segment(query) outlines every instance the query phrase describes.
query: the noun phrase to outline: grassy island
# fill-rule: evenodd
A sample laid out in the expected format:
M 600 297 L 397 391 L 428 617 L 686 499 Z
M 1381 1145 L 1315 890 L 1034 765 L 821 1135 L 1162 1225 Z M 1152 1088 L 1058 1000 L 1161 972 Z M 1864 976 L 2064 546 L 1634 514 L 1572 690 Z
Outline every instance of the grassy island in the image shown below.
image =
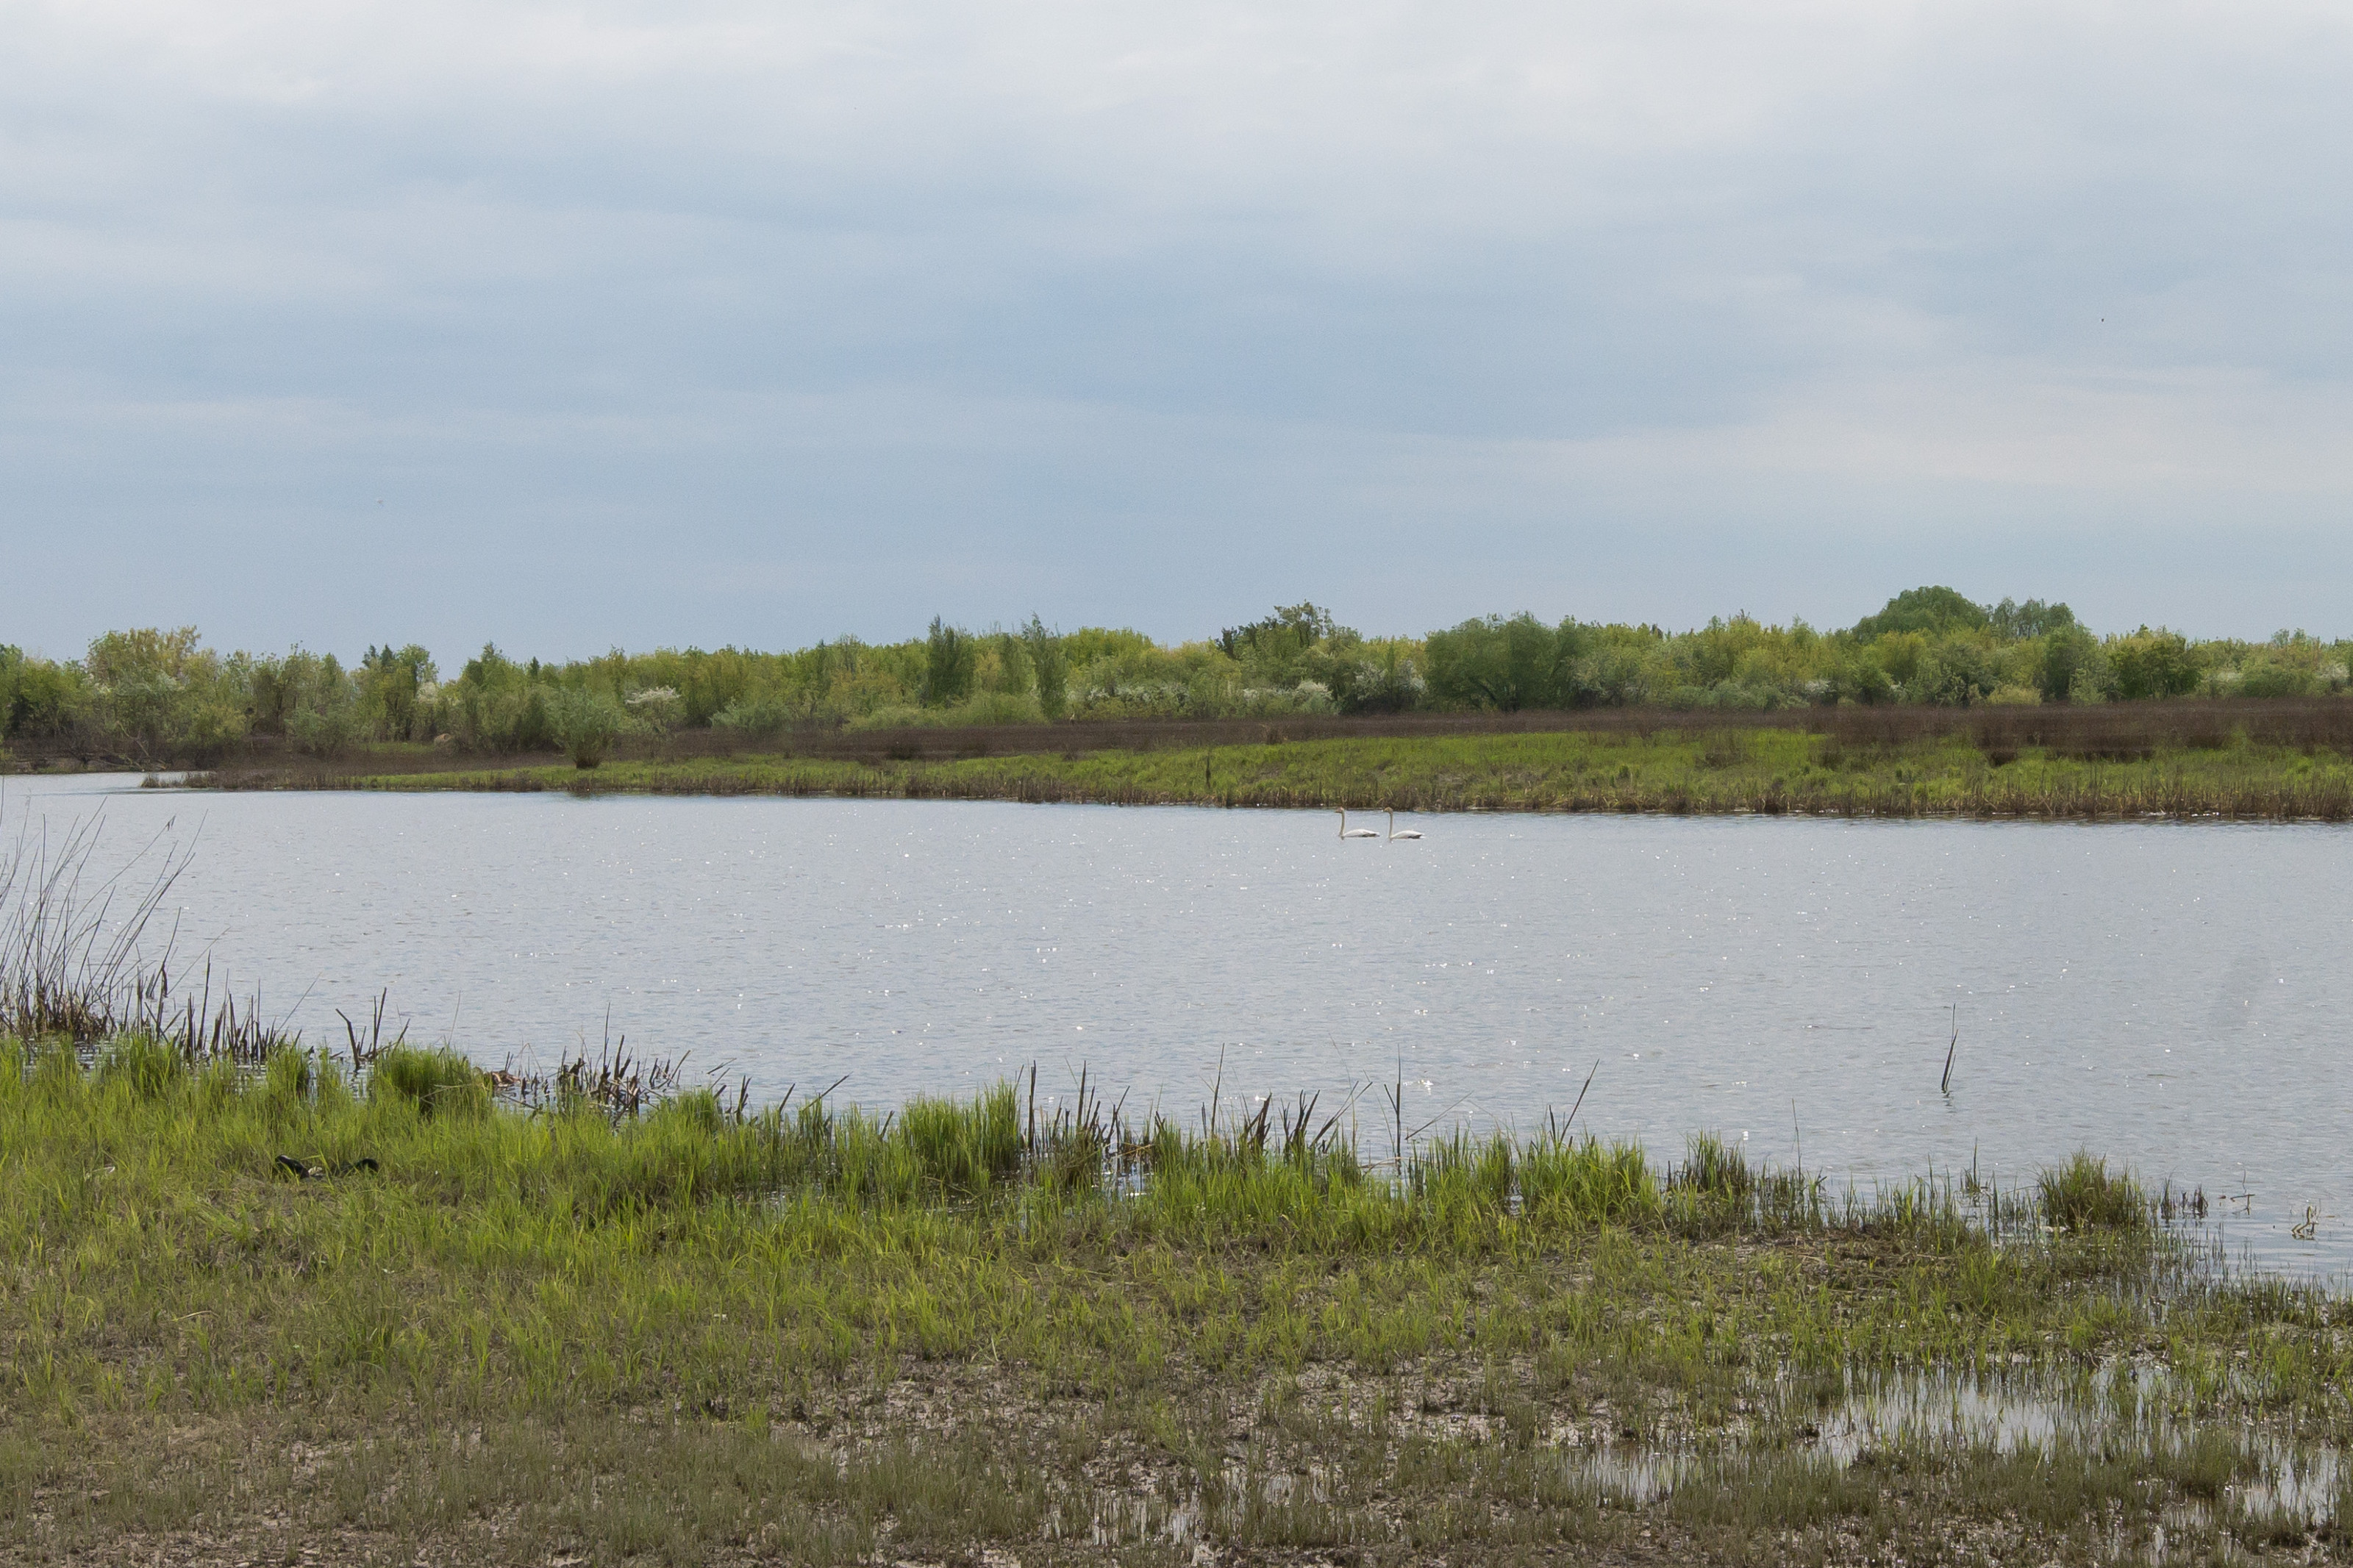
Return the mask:
M 1679 714 L 1540 715 L 1490 719 L 1029 725 L 827 735 L 765 749 L 649 748 L 586 768 L 554 757 L 457 758 L 425 748 L 381 749 L 367 759 L 223 767 L 191 781 L 217 786 L 849 796 L 1359 808 L 2079 818 L 2157 816 L 2341 821 L 2353 816 L 2353 702 L 2326 701 L 1967 710 L 1832 710 L 1800 723 L 1779 714 L 1734 722 Z
M 1851 1194 L 1799 1173 L 1759 1171 L 1705 1138 L 1662 1169 L 1634 1150 L 1566 1136 L 1430 1142 L 1383 1161 L 1313 1105 L 1135 1125 L 1087 1100 L 1048 1112 L 1025 1084 L 876 1116 L 803 1098 L 761 1110 L 702 1091 L 653 1099 L 587 1065 L 541 1083 L 495 1085 L 459 1058 L 400 1048 L 353 1064 L 287 1047 L 209 1059 L 195 1034 L 0 1042 L 0 1554 L 11 1563 L 750 1563 L 2182 1562 L 2342 1559 L 2349 1501 L 2315 1460 L 2348 1434 L 2346 1300 L 2324 1290 L 2232 1277 L 2167 1225 L 2176 1205 L 2086 1157 L 2017 1193 L 1943 1179 Z M 2010 1401 L 2014 1430 L 1939 1419 Z

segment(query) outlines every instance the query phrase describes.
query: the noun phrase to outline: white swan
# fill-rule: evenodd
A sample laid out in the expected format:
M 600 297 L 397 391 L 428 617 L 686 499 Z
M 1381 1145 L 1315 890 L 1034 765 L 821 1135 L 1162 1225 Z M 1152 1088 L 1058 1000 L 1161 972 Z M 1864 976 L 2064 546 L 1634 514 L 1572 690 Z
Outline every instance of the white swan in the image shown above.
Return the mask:
M 1389 827 L 1388 838 L 1392 840 L 1402 839 L 1420 839 L 1423 836 L 1419 831 L 1409 828 L 1402 831 L 1395 829 L 1394 821 L 1394 809 L 1388 809 L 1388 814 Z
M 1341 822 L 1339 837 L 1344 839 L 1356 838 L 1377 838 L 1381 836 L 1375 830 L 1359 828 L 1351 829 L 1346 826 L 1345 807 L 1338 810 Z

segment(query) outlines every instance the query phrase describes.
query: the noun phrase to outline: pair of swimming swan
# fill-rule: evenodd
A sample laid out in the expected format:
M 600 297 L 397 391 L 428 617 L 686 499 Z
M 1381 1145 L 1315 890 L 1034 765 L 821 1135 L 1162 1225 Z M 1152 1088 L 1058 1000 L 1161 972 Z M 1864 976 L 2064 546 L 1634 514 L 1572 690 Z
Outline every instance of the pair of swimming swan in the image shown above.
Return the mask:
M 1339 837 L 1344 839 L 1356 838 L 1379 838 L 1383 836 L 1377 830 L 1347 827 L 1345 820 L 1346 814 L 1345 808 L 1338 808 L 1338 814 L 1341 819 Z M 1417 840 L 1424 837 L 1419 831 L 1411 829 L 1397 830 L 1394 825 L 1394 809 L 1387 812 L 1389 828 L 1388 837 L 1392 840 L 1407 839 Z

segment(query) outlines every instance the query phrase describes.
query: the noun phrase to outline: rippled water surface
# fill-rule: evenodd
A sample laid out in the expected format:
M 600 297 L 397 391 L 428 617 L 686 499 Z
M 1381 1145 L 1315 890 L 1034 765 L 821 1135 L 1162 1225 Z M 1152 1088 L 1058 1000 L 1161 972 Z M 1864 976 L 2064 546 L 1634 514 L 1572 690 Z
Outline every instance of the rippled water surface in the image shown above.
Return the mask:
M 1577 1124 L 1674 1152 L 1698 1129 L 1860 1184 L 1970 1165 L 2007 1183 L 2084 1146 L 2228 1204 L 2227 1238 L 2279 1265 L 2336 1271 L 2353 1260 L 2347 959 L 2353 918 L 2353 829 L 2316 826 L 2049 825 L 1472 815 L 1416 818 L 1420 842 L 1341 841 L 1331 814 L 943 803 L 175 793 L 89 777 L 6 780 L 6 827 L 105 815 L 103 854 L 119 861 L 158 834 L 195 852 L 174 895 L 182 962 L 199 952 L 311 1034 L 332 1037 L 383 987 L 417 1039 L 448 1038 L 486 1062 L 596 1047 L 609 1027 L 635 1047 L 750 1074 L 756 1096 L 833 1081 L 870 1103 L 970 1087 L 1039 1062 L 1043 1092 L 1077 1078 L 1192 1115 L 1223 1068 L 1225 1096 L 1318 1092 L 1328 1109 L 1357 1087 L 1407 1080 L 1409 1122 L 1539 1125 L 1593 1078 Z M 1386 1102 L 1361 1100 L 1364 1142 L 1387 1153 Z M 1960 1030 L 1949 1097 L 1937 1089 L 1955 1021 Z

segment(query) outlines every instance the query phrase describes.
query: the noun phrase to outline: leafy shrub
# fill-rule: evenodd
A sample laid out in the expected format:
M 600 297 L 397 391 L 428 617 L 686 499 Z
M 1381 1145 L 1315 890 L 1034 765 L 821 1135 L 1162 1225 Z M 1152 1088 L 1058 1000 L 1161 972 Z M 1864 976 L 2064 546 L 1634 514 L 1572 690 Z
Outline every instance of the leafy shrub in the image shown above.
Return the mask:
M 2311 674 L 2294 666 L 2270 660 L 2250 661 L 2239 671 L 2238 694 L 2251 698 L 2281 698 L 2305 695 L 2312 690 L 2315 684 Z
M 1949 637 L 1937 640 L 1918 660 L 1912 680 L 1907 683 L 1907 693 L 1915 700 L 1939 706 L 1963 706 L 1980 700 L 2003 683 L 1989 648 L 1966 637 Z
M 569 688 L 553 692 L 544 700 L 548 723 L 555 741 L 579 770 L 597 767 L 628 722 L 620 706 L 604 693 L 585 688 Z
M 247 720 L 234 669 L 220 655 L 201 646 L 195 627 L 186 626 L 168 633 L 154 627 L 107 633 L 92 642 L 82 662 L 100 718 L 113 738 L 142 756 L 200 756 L 213 753 L 246 733 Z
M 506 658 L 493 645 L 486 645 L 480 655 L 467 663 L 457 680 L 442 691 L 438 719 L 459 748 L 487 752 L 539 751 L 555 743 L 549 719 L 550 689 L 539 680 L 537 660 L 528 668 Z
M 2096 639 L 2080 626 L 2068 626 L 2054 630 L 2044 637 L 2036 664 L 2035 684 L 2045 699 L 2053 702 L 2075 700 L 2079 683 L 2089 682 L 2096 686 L 2105 679 L 2105 662 Z
M 2200 676 L 2186 639 L 2180 634 L 2162 629 L 2153 632 L 2144 626 L 2133 634 L 2116 639 L 2107 649 L 2111 676 L 2116 695 L 2126 700 L 2185 695 L 2197 689 Z
M 849 722 L 844 728 L 857 731 L 914 728 L 952 728 L 964 726 L 1037 723 L 1045 717 L 1033 696 L 981 691 L 952 708 L 924 708 L 902 705 L 884 706 Z
M 27 658 L 15 646 L 0 645 L 0 738 L 52 740 L 72 733 L 92 699 L 80 666 Z
M 715 727 L 750 735 L 766 736 L 781 732 L 791 724 L 794 715 L 790 704 L 783 698 L 770 694 L 741 696 L 732 700 L 713 715 L 711 721 Z
M 668 730 L 680 722 L 684 711 L 683 702 L 677 689 L 667 686 L 652 686 L 634 691 L 625 699 L 624 705 L 631 721 L 641 727 L 657 731 Z

